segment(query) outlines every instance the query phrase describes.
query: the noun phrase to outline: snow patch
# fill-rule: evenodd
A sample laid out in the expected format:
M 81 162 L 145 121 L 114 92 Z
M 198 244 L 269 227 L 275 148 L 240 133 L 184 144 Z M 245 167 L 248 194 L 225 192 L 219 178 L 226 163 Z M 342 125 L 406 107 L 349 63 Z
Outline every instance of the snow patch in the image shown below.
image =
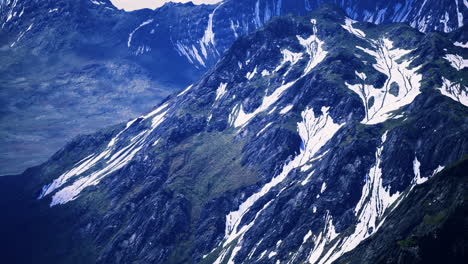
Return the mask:
M 228 83 L 220 83 L 220 84 L 216 91 L 216 96 L 215 101 L 217 101 L 223 97 L 226 92 L 227 84 Z
M 277 102 L 283 93 L 289 88 L 293 85 L 294 85 L 297 80 L 294 80 L 277 88 L 272 94 L 264 97 L 261 105 L 251 113 L 245 113 L 243 109 L 242 105 L 241 105 L 234 123 L 235 128 L 236 127 L 240 127 L 245 125 L 253 118 L 258 114 L 266 110 L 272 105 Z
M 341 25 L 343 28 L 352 34 L 360 38 L 364 38 L 366 37 L 365 33 L 361 30 L 355 28 L 354 29 L 353 24 L 357 22 L 349 18 L 346 18 L 345 21 L 345 25 Z
M 257 65 L 252 72 L 248 72 L 246 75 L 246 77 L 249 81 L 250 80 L 256 75 L 257 71 Z
M 460 42 L 456 42 L 452 44 L 455 44 L 453 45 L 464 48 L 468 48 L 468 42 L 464 43 Z
M 313 25 L 313 34 L 309 38 L 305 39 L 300 36 L 296 36 L 300 44 L 305 48 L 306 52 L 309 56 L 309 61 L 304 71 L 304 75 L 307 74 L 321 62 L 326 58 L 327 52 L 323 48 L 324 42 L 319 39 L 317 35 L 318 30 L 317 29 L 316 22 L 313 18 L 311 21 Z
M 327 245 L 337 237 L 338 233 L 336 233 L 332 217 L 328 211 L 327 212 L 325 216 L 325 225 L 323 229 L 319 234 L 318 236 L 314 236 L 313 243 L 314 241 L 314 247 L 310 253 L 309 252 L 308 261 L 310 263 L 319 263 L 320 257 L 324 251 L 326 246 Z
M 282 52 L 283 58 L 279 65 L 275 68 L 274 72 L 276 72 L 280 70 L 287 62 L 290 62 L 290 66 L 294 65 L 295 64 L 301 59 L 302 59 L 302 53 L 297 53 L 287 50 L 289 49 L 284 49 L 280 51 Z
M 250 120 L 258 114 L 266 110 L 271 106 L 278 101 L 282 94 L 299 80 L 305 76 L 321 62 L 325 59 L 327 52 L 322 49 L 323 41 L 321 41 L 316 37 L 317 31 L 316 22 L 313 18 L 312 21 L 314 34 L 306 40 L 299 36 L 297 37 L 301 45 L 303 45 L 309 55 L 310 59 L 302 75 L 297 79 L 282 85 L 278 88 L 270 95 L 264 97 L 261 106 L 256 109 L 251 113 L 245 113 L 241 104 L 238 111 L 234 126 L 237 127 L 245 126 Z M 286 62 L 291 62 L 290 69 L 282 77 L 286 76 L 292 66 L 302 58 L 302 53 L 294 53 L 286 49 L 280 51 L 283 55 L 283 60 L 275 70 L 276 73 Z
M 365 74 L 356 72 L 361 82 L 353 85 L 346 83 L 347 87 L 359 95 L 364 104 L 366 116 L 361 122 L 365 124 L 377 124 L 385 121 L 392 117 L 391 112 L 411 103 L 420 93 L 420 83 L 422 79 L 422 75 L 417 72 L 421 66 L 409 70 L 409 65 L 413 62 L 413 58 L 396 62 L 404 56 L 409 54 L 412 50 L 406 50 L 393 48 L 393 42 L 387 39 L 383 39 L 374 44 L 375 50 L 371 50 L 360 47 L 357 47 L 375 58 L 377 62 L 372 66 L 378 71 L 386 75 L 387 79 L 384 84 L 383 88 L 378 89 L 373 86 L 365 83 Z M 397 88 L 397 94 L 390 92 L 392 86 Z
M 450 62 L 451 66 L 459 71 L 466 67 L 468 67 L 468 60 L 464 59 L 460 55 L 452 54 L 446 54 L 445 59 Z
M 280 114 L 281 114 L 283 115 L 287 113 L 292 109 L 294 105 L 291 104 L 283 108 L 280 112 Z
M 451 98 L 456 101 L 466 106 L 468 106 L 468 89 L 460 83 L 451 82 L 451 81 L 443 77 L 442 78 L 442 87 L 438 90 L 442 93 L 441 94 Z

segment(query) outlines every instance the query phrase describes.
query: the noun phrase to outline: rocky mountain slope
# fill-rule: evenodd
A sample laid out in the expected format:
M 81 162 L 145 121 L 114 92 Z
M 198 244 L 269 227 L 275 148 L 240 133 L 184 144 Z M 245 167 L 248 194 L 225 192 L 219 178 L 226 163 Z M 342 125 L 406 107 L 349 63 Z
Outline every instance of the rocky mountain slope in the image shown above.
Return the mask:
M 3 147 L 0 153 L 0 174 L 18 173 L 25 168 L 42 162 L 67 141 L 78 134 L 89 133 L 103 127 L 124 121 L 150 109 L 169 93 L 180 90 L 196 80 L 208 69 L 212 67 L 237 38 L 261 27 L 276 15 L 303 14 L 329 1 L 343 7 L 352 19 L 376 23 L 405 22 L 422 31 L 451 31 L 464 25 L 468 16 L 467 2 L 462 0 L 456 1 L 420 0 L 408 1 L 365 1 L 361 0 L 337 1 L 300 0 L 294 1 L 270 0 L 248 0 L 242 1 L 226 0 L 214 5 L 199 5 L 170 3 L 157 10 L 141 10 L 128 13 L 117 9 L 107 0 L 49 0 L 45 1 L 1 0 L 0 5 L 0 54 L 1 102 L 0 143 Z
M 466 27 L 447 35 L 438 33 L 424 34 L 405 24 L 377 25 L 353 21 L 338 9 L 326 6 L 303 17 L 291 16 L 275 18 L 263 28 L 237 40 L 217 64 L 198 81 L 181 92 L 164 100 L 157 108 L 125 124 L 114 126 L 95 134 L 76 138 L 45 163 L 30 169 L 20 176 L 2 178 L 2 205 L 10 215 L 2 219 L 1 227 L 6 229 L 2 247 L 17 262 L 28 263 L 28 257 L 48 263 L 332 263 L 354 259 L 353 250 L 367 251 L 362 263 L 374 263 L 376 251 L 395 246 L 391 239 L 396 239 L 398 245 L 411 249 L 430 228 L 420 223 L 420 219 L 443 229 L 445 219 L 459 219 L 456 207 L 465 203 L 456 186 L 463 182 L 462 169 L 443 170 L 468 155 L 468 119 Z M 418 201 L 423 205 L 438 190 L 439 182 L 449 182 L 438 198 L 441 204 L 454 205 L 442 213 L 441 206 L 428 206 L 427 211 L 413 212 L 417 207 L 408 206 Z M 384 235 L 400 220 L 394 215 L 408 212 L 408 228 L 399 230 L 391 237 Z M 404 257 L 393 262 L 405 263 Z
M 449 169 L 431 179 L 426 183 L 417 186 L 387 218 L 380 232 L 346 255 L 336 263 L 397 263 L 463 263 L 466 258 L 466 250 L 468 243 L 467 200 L 467 179 L 468 163 L 466 159 L 454 165 Z

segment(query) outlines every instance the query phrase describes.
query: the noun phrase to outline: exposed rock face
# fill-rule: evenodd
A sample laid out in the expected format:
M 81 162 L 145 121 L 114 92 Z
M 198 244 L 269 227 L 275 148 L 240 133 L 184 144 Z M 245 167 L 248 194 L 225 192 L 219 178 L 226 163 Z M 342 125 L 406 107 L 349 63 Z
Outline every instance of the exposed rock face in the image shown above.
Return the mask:
M 13 194 L 2 200 L 14 215 L 0 225 L 16 231 L 12 234 L 22 238 L 31 236 L 30 231 L 39 229 L 46 233 L 29 241 L 42 246 L 31 249 L 31 254 L 49 263 L 77 262 L 120 263 L 332 263 L 349 254 L 376 239 L 393 223 L 397 212 L 404 212 L 424 187 L 435 191 L 438 180 L 427 180 L 468 154 L 466 135 L 468 131 L 466 96 L 466 48 L 462 47 L 463 29 L 448 36 L 435 33 L 424 34 L 404 24 L 377 25 L 352 21 L 340 10 L 327 6 L 303 17 L 291 16 L 275 18 L 261 29 L 236 41 L 217 64 L 197 82 L 178 94 L 168 98 L 152 111 L 128 122 L 93 135 L 76 138 L 44 164 L 27 171 L 21 176 L 1 179 Z M 445 85 L 446 80 L 459 85 L 461 93 Z M 443 203 L 451 204 L 455 196 L 443 196 Z M 365 261 L 372 264 L 376 257 L 371 251 Z M 22 252 L 29 244 L 13 247 Z M 15 193 L 14 185 L 21 185 L 21 192 Z M 25 209 L 29 214 L 22 218 Z
M 466 216 L 467 208 L 466 200 L 467 166 L 466 159 L 420 186 L 416 186 L 393 212 L 389 215 L 380 232 L 367 241 L 363 243 L 353 251 L 345 255 L 338 263 L 438 263 L 443 262 L 462 263 L 465 256 L 467 240 L 466 233 L 467 220 Z
M 78 0 L 74 1 L 56 0 L 3 0 L 0 5 L 0 58 L 2 62 L 0 68 L 2 108 L 1 107 L 0 143 L 3 147 L 0 156 L 0 174 L 20 173 L 23 169 L 42 162 L 67 141 L 78 134 L 90 133 L 106 126 L 127 120 L 151 108 L 167 95 L 192 83 L 213 66 L 238 37 L 243 36 L 261 27 L 276 15 L 303 14 L 325 3 L 333 3 L 342 7 L 350 17 L 356 20 L 377 23 L 404 22 L 422 31 L 452 31 L 466 23 L 468 12 L 466 1 L 415 0 L 411 1 L 365 1 L 361 0 L 337 1 L 227 0 L 215 5 L 199 5 L 170 3 L 156 10 L 141 10 L 127 13 L 116 9 L 108 0 Z M 452 90 L 458 87 L 447 84 Z

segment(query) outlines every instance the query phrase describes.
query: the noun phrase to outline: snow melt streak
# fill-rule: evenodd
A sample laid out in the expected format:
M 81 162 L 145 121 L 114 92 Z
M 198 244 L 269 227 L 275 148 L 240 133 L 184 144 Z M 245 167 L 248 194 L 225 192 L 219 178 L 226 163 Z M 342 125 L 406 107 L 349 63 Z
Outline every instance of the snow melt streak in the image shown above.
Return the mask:
M 463 58 L 462 56 L 455 54 L 446 54 L 445 59 L 450 62 L 451 66 L 459 71 L 466 67 L 468 67 L 468 60 L 464 59 Z
M 375 50 L 371 50 L 360 47 L 357 47 L 375 58 L 377 63 L 372 66 L 378 71 L 386 75 L 387 79 L 382 88 L 378 89 L 371 85 L 365 83 L 367 76 L 363 73 L 355 72 L 361 81 L 361 83 L 353 85 L 346 83 L 349 89 L 350 89 L 359 95 L 365 107 L 366 115 L 362 123 L 367 124 L 375 124 L 383 122 L 390 118 L 391 112 L 411 103 L 420 92 L 420 83 L 422 79 L 422 75 L 416 72 L 420 67 L 409 69 L 409 65 L 413 62 L 411 59 L 398 62 L 396 61 L 409 54 L 412 50 L 406 50 L 393 48 L 393 43 L 387 39 L 383 39 L 374 44 Z
M 413 162 L 413 171 L 414 177 L 409 187 L 409 191 L 402 198 L 401 193 L 397 192 L 391 194 L 390 187 L 386 188 L 383 186 L 382 171 L 382 155 L 387 136 L 387 131 L 382 137 L 382 142 L 375 154 L 376 161 L 375 165 L 371 168 L 366 176 L 366 181 L 363 187 L 361 197 L 354 210 L 355 215 L 358 220 L 353 233 L 348 236 L 340 238 L 335 243 L 330 238 L 325 242 L 328 244 L 333 244 L 325 255 L 321 253 L 319 258 L 309 258 L 309 263 L 331 264 L 345 253 L 350 251 L 357 247 L 361 242 L 379 230 L 385 220 L 385 214 L 388 210 L 392 210 L 397 207 L 400 201 L 412 190 L 414 186 L 424 183 L 428 178 L 421 177 L 420 167 L 421 165 L 416 156 Z M 433 175 L 444 168 L 440 166 L 434 171 Z M 316 251 L 315 247 L 310 254 L 312 255 Z M 324 231 L 328 228 L 326 224 Z M 393 208 L 390 208 L 393 204 Z
M 346 18 L 345 21 L 345 25 L 342 25 L 342 27 L 352 34 L 360 38 L 364 38 L 366 37 L 365 33 L 361 30 L 355 28 L 354 29 L 353 24 L 357 22 L 349 18 Z
M 467 87 L 465 87 L 460 83 L 455 83 L 443 77 L 442 78 L 442 87 L 439 89 L 442 94 L 449 97 L 458 102 L 466 106 L 468 106 L 468 91 Z
M 75 167 L 60 176 L 51 183 L 43 187 L 38 200 L 54 192 L 50 206 L 54 206 L 60 204 L 64 204 L 77 198 L 81 191 L 90 186 L 96 185 L 106 176 L 122 168 L 130 162 L 146 143 L 146 139 L 151 133 L 162 122 L 167 111 L 163 112 L 167 105 L 163 105 L 154 111 L 145 116 L 139 118 L 140 119 L 152 118 L 152 125 L 150 129 L 143 130 L 142 132 L 132 138 L 124 144 L 117 146 L 117 143 L 128 129 L 137 119 L 128 122 L 125 129 L 118 133 L 115 137 L 111 139 L 104 151 L 99 154 L 93 154 L 84 159 L 76 164 Z M 73 179 L 76 179 L 74 182 L 60 190 L 58 190 Z M 84 176 L 77 179 L 78 176 Z
M 294 85 L 297 81 L 305 76 L 314 68 L 325 59 L 327 53 L 323 48 L 324 42 L 317 37 L 317 31 L 316 20 L 312 18 L 311 22 L 313 26 L 313 30 L 314 34 L 305 40 L 300 36 L 296 36 L 300 43 L 304 48 L 309 57 L 308 63 L 304 70 L 304 73 L 298 78 L 285 84 L 283 84 L 270 95 L 264 97 L 261 106 L 250 113 L 245 113 L 241 104 L 238 110 L 237 116 L 234 122 L 234 127 L 241 127 L 245 125 L 258 114 L 265 111 L 278 101 L 282 94 L 289 88 Z M 274 71 L 275 72 L 279 70 L 288 62 L 290 63 L 289 68 L 283 76 L 283 77 L 287 76 L 293 65 L 302 59 L 302 53 L 295 53 L 285 49 L 281 51 L 283 55 L 283 60 Z M 246 77 L 251 79 L 250 73 Z M 257 68 L 254 68 L 254 74 L 255 74 Z
M 242 240 L 243 236 L 253 225 L 257 217 L 269 204 L 268 202 L 262 209 L 258 211 L 254 220 L 241 227 L 240 223 L 243 217 L 250 209 L 253 204 L 285 179 L 291 171 L 304 165 L 314 157 L 319 151 L 334 135 L 344 124 L 335 124 L 329 114 L 329 107 L 322 107 L 322 116 L 315 116 L 313 109 L 306 109 L 302 114 L 303 121 L 298 124 L 298 131 L 304 146 L 299 154 L 291 161 L 284 166 L 281 173 L 266 184 L 259 191 L 248 198 L 240 205 L 238 210 L 230 213 L 226 216 L 226 223 L 225 238 L 223 246 L 227 251 L 228 245 L 236 239 L 238 239 L 230 259 L 234 258 L 236 253 L 242 246 Z M 222 253 L 218 260 L 220 264 L 224 257 Z
M 341 239 L 335 243 L 327 253 L 313 259 L 309 259 L 309 263 L 331 263 L 341 256 L 345 253 L 353 249 L 362 241 L 378 230 L 378 229 L 383 222 L 382 218 L 386 210 L 396 201 L 399 196 L 399 193 L 390 194 L 390 190 L 383 187 L 382 180 L 381 157 L 387 133 L 382 136 L 382 144 L 377 150 L 375 155 L 376 161 L 375 165 L 370 170 L 366 178 L 366 182 L 363 188 L 361 197 L 354 211 L 357 218 L 358 222 L 353 233 L 347 237 Z M 328 244 L 333 241 L 327 240 Z M 315 249 L 311 252 L 314 253 Z

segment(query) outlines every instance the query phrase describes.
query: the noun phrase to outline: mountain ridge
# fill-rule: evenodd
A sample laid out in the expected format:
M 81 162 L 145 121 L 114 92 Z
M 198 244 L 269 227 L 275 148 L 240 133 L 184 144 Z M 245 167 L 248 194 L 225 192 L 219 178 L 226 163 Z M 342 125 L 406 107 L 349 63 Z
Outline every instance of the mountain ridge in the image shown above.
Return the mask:
M 40 215 L 58 217 L 53 222 L 70 238 L 51 233 L 47 239 L 59 244 L 59 254 L 53 244 L 44 245 L 43 257 L 70 261 L 76 249 L 64 242 L 72 237 L 88 245 L 86 254 L 99 263 L 155 262 L 166 263 L 259 263 L 334 262 L 383 228 L 390 212 L 404 202 L 409 192 L 443 169 L 463 158 L 468 147 L 465 137 L 468 111 L 462 100 L 465 95 L 452 89 L 459 87 L 466 92 L 466 67 L 457 63 L 456 56 L 465 60 L 467 50 L 439 33 L 423 34 L 405 24 L 375 25 L 349 20 L 342 11 L 328 6 L 302 17 L 292 16 L 275 18 L 263 28 L 236 41 L 219 63 L 198 82 L 161 103 L 157 108 L 129 122 L 96 134 L 80 138 L 65 147 L 48 162 L 25 173 L 30 179 L 23 188 L 31 208 L 39 208 Z
M 4 63 L 0 69 L 0 75 L 4 81 L 2 85 L 2 135 L 4 150 L 0 153 L 1 174 L 18 173 L 25 168 L 42 162 L 67 141 L 77 134 L 88 133 L 112 124 L 124 121 L 150 109 L 170 93 L 181 90 L 196 80 L 214 64 L 239 36 L 245 35 L 262 26 L 274 16 L 291 14 L 303 14 L 309 10 L 318 8 L 322 1 L 288 1 L 274 0 L 224 1 L 217 5 L 198 6 L 190 4 L 169 3 L 156 10 L 140 10 L 128 13 L 116 9 L 108 0 L 52 1 L 38 1 L 4 0 L 0 8 L 0 55 Z M 346 1 L 328 1 L 342 6 L 352 18 L 358 20 L 385 23 L 397 21 L 406 22 L 427 32 L 433 29 L 451 31 L 466 23 L 468 9 L 464 1 L 444 1 L 445 9 L 438 8 L 440 2 L 424 1 L 378 1 L 374 2 L 350 0 Z

